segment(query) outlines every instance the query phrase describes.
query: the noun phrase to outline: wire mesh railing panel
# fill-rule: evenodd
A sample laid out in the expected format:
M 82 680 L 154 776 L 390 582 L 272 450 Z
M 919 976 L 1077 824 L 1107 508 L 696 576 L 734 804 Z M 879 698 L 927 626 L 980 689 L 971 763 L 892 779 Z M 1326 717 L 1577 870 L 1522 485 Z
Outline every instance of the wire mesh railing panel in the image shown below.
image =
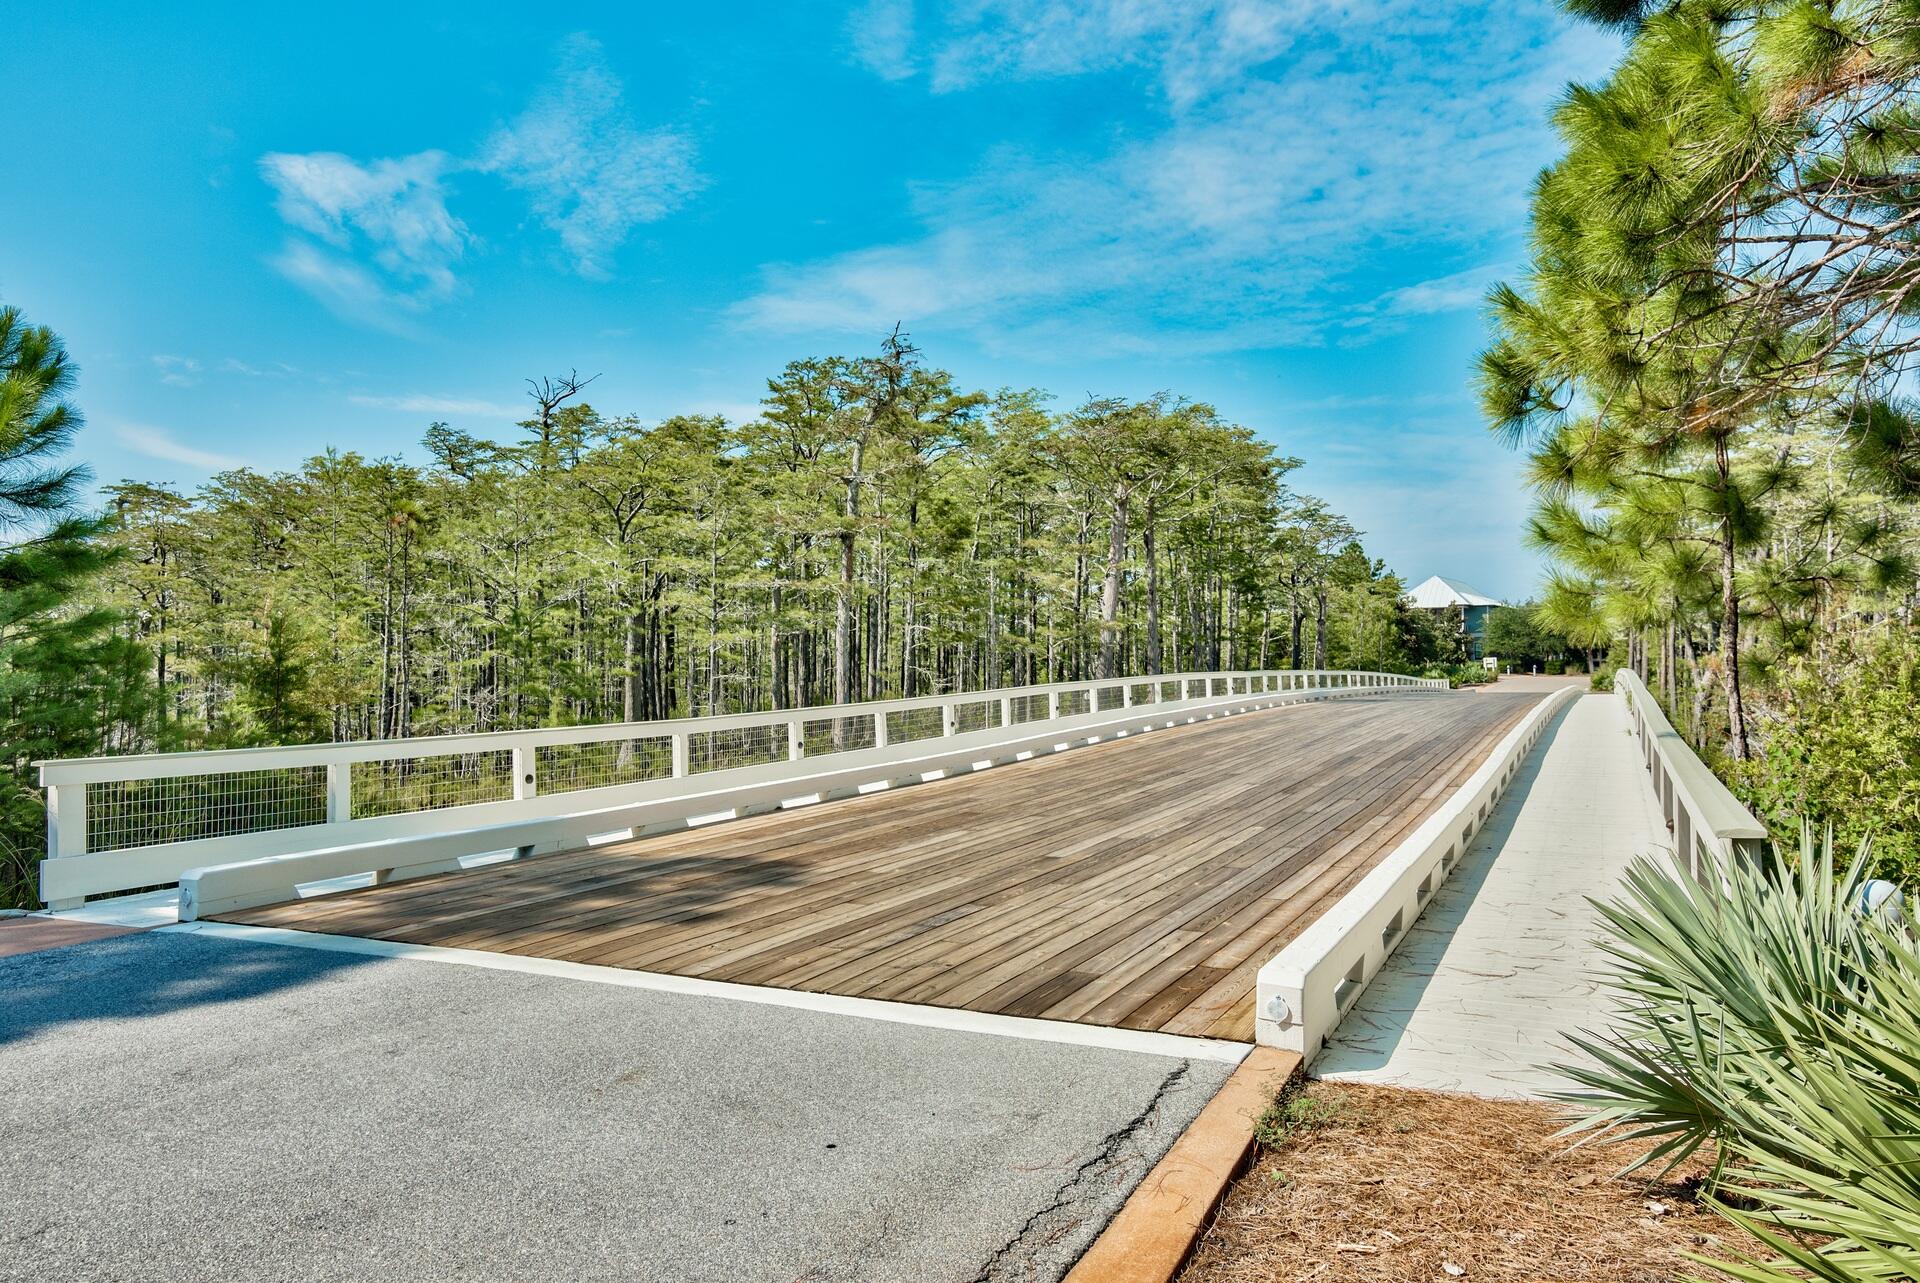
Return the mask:
M 1095 705 L 1098 711 L 1106 711 L 1125 707 L 1127 689 L 1125 685 L 1098 688 L 1096 694 Z
M 1188 679 L 1186 697 L 1190 699 L 1204 698 L 1208 692 L 1208 684 L 1206 679 L 1202 678 Z
M 584 743 L 539 745 L 536 751 L 538 789 L 543 793 L 566 792 L 669 778 L 672 773 L 672 739 L 666 736 Z
M 1044 693 L 1025 696 L 1015 696 L 1009 698 L 1009 707 L 1011 715 L 1010 725 L 1016 725 L 1039 720 L 1046 720 L 1049 716 L 1049 697 Z
M 783 721 L 689 734 L 688 739 L 688 771 L 692 774 L 759 765 L 786 760 L 789 755 L 787 724 Z
M 956 728 L 957 733 L 966 733 L 1000 727 L 1001 705 L 999 699 L 988 699 L 959 704 L 955 706 Z
M 1212 694 L 1215 696 L 1223 696 L 1229 694 L 1228 685 L 1228 679 L 1224 678 L 1215 678 L 1212 682 Z
M 1184 683 L 1178 680 L 1171 680 L 1158 683 L 1159 701 L 1177 701 L 1183 698 Z
M 503 749 L 451 755 L 358 762 L 352 765 L 352 816 L 358 819 L 508 800 L 513 797 L 512 751 Z
M 1231 694 L 1245 694 L 1249 692 L 1248 679 L 1244 677 L 1229 678 Z
M 875 747 L 876 740 L 873 714 L 856 715 L 808 720 L 802 726 L 803 752 L 807 756 L 859 750 Z
M 1059 715 L 1063 717 L 1085 714 L 1089 711 L 1091 704 L 1091 692 L 1084 690 L 1060 692 L 1058 699 Z
M 1133 703 L 1137 705 L 1155 702 L 1160 684 L 1152 682 L 1133 683 L 1130 688 Z
M 117 781 L 87 785 L 88 850 L 106 851 L 325 823 L 327 775 L 324 765 L 166 778 Z
M 944 709 L 938 705 L 890 711 L 886 714 L 887 736 L 890 743 L 903 743 L 943 736 L 945 730 Z

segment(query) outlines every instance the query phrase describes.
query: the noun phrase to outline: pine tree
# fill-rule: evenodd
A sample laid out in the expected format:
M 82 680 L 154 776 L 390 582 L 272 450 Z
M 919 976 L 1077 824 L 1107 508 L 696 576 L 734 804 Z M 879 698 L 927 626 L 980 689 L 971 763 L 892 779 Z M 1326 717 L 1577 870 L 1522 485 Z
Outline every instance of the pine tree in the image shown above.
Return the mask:
M 112 556 L 95 541 L 101 523 L 79 513 L 85 469 L 54 461 L 70 444 L 82 420 L 67 398 L 77 375 L 53 331 L 28 325 L 15 307 L 0 307 L 0 527 L 9 542 L 0 553 L 0 744 L 6 745 L 0 767 L 0 904 L 33 903 L 33 862 L 43 848 L 44 809 L 31 764 L 36 758 L 85 754 L 113 747 L 126 728 L 140 724 L 144 686 L 137 652 L 113 630 L 115 612 L 85 603 L 84 591 Z

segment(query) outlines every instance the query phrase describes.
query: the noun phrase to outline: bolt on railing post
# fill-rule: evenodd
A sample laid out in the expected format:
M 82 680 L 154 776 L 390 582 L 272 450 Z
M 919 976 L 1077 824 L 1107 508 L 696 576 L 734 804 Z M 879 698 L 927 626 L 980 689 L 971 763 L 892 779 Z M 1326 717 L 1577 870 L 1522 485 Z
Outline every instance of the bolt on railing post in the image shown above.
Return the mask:
M 352 819 L 352 762 L 337 762 L 326 765 L 326 823 L 342 823 Z
M 537 772 L 537 750 L 531 745 L 517 745 L 511 751 L 513 778 L 513 795 L 515 800 L 526 800 L 537 796 L 538 789 Z

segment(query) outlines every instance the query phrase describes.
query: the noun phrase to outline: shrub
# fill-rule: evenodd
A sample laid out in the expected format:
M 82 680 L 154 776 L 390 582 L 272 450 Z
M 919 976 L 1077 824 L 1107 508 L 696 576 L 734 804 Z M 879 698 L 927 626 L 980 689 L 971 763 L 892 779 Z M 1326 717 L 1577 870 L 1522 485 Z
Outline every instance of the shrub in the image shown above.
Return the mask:
M 1560 1068 L 1584 1089 L 1565 1096 L 1588 1112 L 1571 1130 L 1657 1142 L 1642 1162 L 1675 1162 L 1711 1143 L 1721 1160 L 1708 1191 L 1715 1208 L 1773 1247 L 1779 1258 L 1727 1267 L 1740 1278 L 1766 1283 L 1801 1277 L 1853 1280 L 1908 1277 L 1920 1268 L 1920 955 L 1909 938 L 1856 910 L 1869 857 L 1865 848 L 1844 875 L 1835 876 L 1831 832 L 1819 846 L 1803 827 L 1800 861 L 1712 866 L 1702 881 L 1644 859 L 1630 869 L 1623 897 L 1599 907 L 1609 930 L 1610 986 L 1622 997 L 1621 1016 L 1607 1036 L 1573 1038 L 1595 1063 Z
M 1496 681 L 1496 675 L 1487 671 L 1482 664 L 1429 665 L 1420 675 L 1432 679 L 1446 679 L 1452 688 L 1488 684 Z
M 1780 671 L 1777 689 L 1767 692 L 1755 721 L 1756 755 L 1731 770 L 1731 784 L 1755 813 L 1776 828 L 1785 828 L 1803 817 L 1819 825 L 1831 824 L 1844 850 L 1872 839 L 1877 874 L 1920 890 L 1920 721 L 1912 713 L 1920 698 L 1920 640 L 1903 628 L 1857 650 L 1844 647 L 1818 665 L 1804 660 Z
M 1567 676 L 1585 675 L 1589 670 L 1583 662 L 1570 660 L 1562 665 L 1562 675 Z
M 1598 692 L 1609 692 L 1613 690 L 1614 682 L 1614 670 L 1610 668 L 1601 668 L 1591 674 L 1589 681 L 1590 690 Z

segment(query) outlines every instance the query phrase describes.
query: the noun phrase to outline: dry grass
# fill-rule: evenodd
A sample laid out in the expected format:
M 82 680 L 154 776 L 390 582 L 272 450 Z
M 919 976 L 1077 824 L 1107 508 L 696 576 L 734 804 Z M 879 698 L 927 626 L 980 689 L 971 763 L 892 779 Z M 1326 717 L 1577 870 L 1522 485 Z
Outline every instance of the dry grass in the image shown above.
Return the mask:
M 1535 1102 L 1499 1101 L 1367 1086 L 1314 1083 L 1262 1119 L 1263 1150 L 1253 1168 L 1235 1184 L 1179 1283 L 1375 1283 L 1534 1280 L 1666 1281 L 1686 1272 L 1721 1277 L 1687 1260 L 1684 1252 L 1729 1253 L 1736 1231 L 1693 1198 L 1700 1169 L 1683 1170 L 1659 1182 L 1615 1176 L 1631 1157 L 1622 1146 L 1567 1149 L 1556 1107 Z

